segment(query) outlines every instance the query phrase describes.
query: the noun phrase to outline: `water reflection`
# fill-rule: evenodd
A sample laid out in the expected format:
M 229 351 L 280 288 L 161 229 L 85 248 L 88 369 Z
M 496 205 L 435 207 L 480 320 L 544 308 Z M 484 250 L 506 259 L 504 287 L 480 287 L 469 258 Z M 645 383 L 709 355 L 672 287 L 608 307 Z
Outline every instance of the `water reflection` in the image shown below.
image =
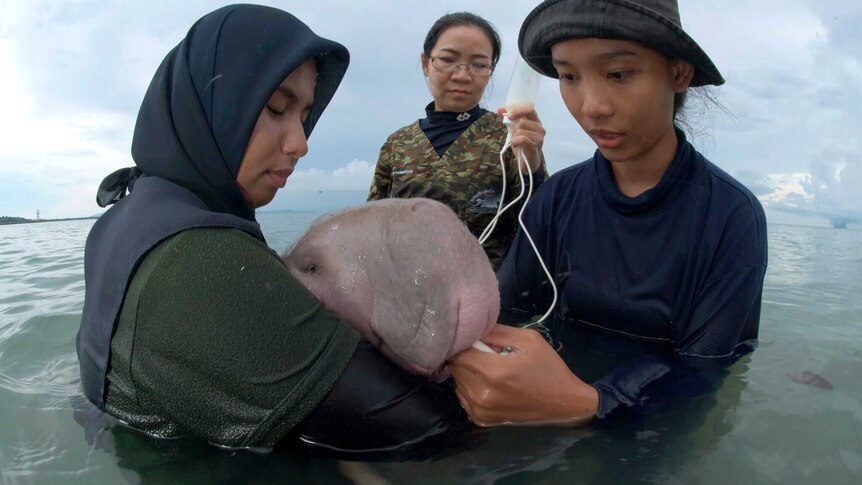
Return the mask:
M 776 225 L 769 225 L 769 256 L 767 281 L 776 287 L 790 289 L 815 289 L 820 296 L 832 295 L 841 296 L 843 292 L 829 292 L 830 288 L 820 288 L 821 283 L 828 282 L 829 286 L 859 285 L 859 276 L 862 272 L 862 257 L 862 245 L 859 231 L 838 231 L 828 228 Z
M 431 462 L 462 451 L 468 446 L 475 446 L 484 441 L 485 431 L 476 429 L 465 430 L 462 436 L 450 436 L 429 442 L 419 448 L 382 453 L 370 453 L 339 456 L 330 452 L 305 448 L 298 444 L 282 444 L 269 454 L 250 451 L 226 451 L 194 438 L 156 439 L 126 427 L 115 419 L 101 412 L 82 396 L 75 396 L 70 401 L 75 421 L 83 430 L 85 439 L 91 450 L 113 456 L 127 483 L 301 483 L 385 483 L 385 479 L 375 469 L 377 463 L 400 463 L 423 460 Z
M 226 452 L 194 439 L 156 440 L 124 427 L 98 411 L 81 397 L 71 399 L 76 420 L 84 429 L 84 435 L 90 447 L 114 457 L 129 482 L 224 482 L 263 483 L 302 480 L 331 483 L 362 481 L 401 483 L 439 483 L 443 476 L 447 483 L 533 483 L 537 481 L 576 481 L 580 483 L 611 483 L 631 481 L 632 477 L 653 481 L 678 475 L 701 456 L 710 452 L 735 425 L 733 414 L 746 387 L 749 357 L 744 357 L 730 369 L 719 392 L 706 394 L 633 419 L 616 422 L 606 426 L 589 426 L 580 428 L 518 427 L 465 431 L 462 435 L 411 450 L 375 455 L 340 456 L 341 461 L 294 447 L 278 449 L 274 453 Z M 631 355 L 630 343 L 615 348 L 599 345 L 600 339 L 580 336 L 579 342 L 568 340 L 565 331 L 556 335 L 564 350 L 562 354 L 571 366 L 584 370 L 584 361 L 598 367 L 591 372 L 601 374 L 619 358 L 619 353 Z
M 280 450 L 267 455 L 223 452 L 197 440 L 159 441 L 116 425 L 81 398 L 74 344 L 83 298 L 83 244 L 92 220 L 0 227 L 0 424 L 0 482 L 165 483 L 235 482 L 246 483 L 347 483 L 364 480 L 386 480 L 392 483 L 557 483 L 561 482 L 588 483 L 655 481 L 678 483 L 857 483 L 862 473 L 862 304 L 862 233 L 857 231 L 769 225 L 770 262 L 766 278 L 759 349 L 732 366 L 719 389 L 672 408 L 612 426 L 575 428 L 499 428 L 461 437 L 470 447 L 446 446 L 417 453 L 339 461 L 299 451 Z M 563 355 L 573 367 L 582 358 L 594 366 L 578 369 L 586 378 L 595 378 L 618 358 L 617 352 L 639 352 L 638 347 L 608 349 L 590 337 L 564 342 Z M 306 227 L 314 215 L 264 214 L 260 217 L 271 246 L 281 252 Z M 793 382 L 787 374 L 807 369 L 831 381 L 833 391 Z
M 628 483 L 635 480 L 662 481 L 678 475 L 700 457 L 711 452 L 733 428 L 735 411 L 748 384 L 747 375 L 751 356 L 744 356 L 725 375 L 719 392 L 708 392 L 690 400 L 672 403 L 659 410 L 631 419 L 580 428 L 526 427 L 499 428 L 491 431 L 487 442 L 481 448 L 432 462 L 375 464 L 375 469 L 380 475 L 394 483 L 437 483 L 433 477 L 443 475 L 452 483 L 559 483 L 563 482 L 590 483 Z M 559 330 L 560 322 L 553 322 L 552 330 L 563 345 L 562 356 L 579 375 L 601 375 L 618 362 L 621 356 L 631 357 L 639 343 L 625 342 L 621 345 L 608 345 L 600 336 L 579 334 L 577 340 Z
M 168 440 L 154 439 L 121 425 L 114 419 L 98 410 L 83 397 L 79 396 L 71 401 L 76 422 L 83 428 L 85 440 L 90 448 L 114 457 L 124 479 L 129 483 L 302 483 L 348 483 L 341 475 L 335 462 L 331 460 L 308 458 L 296 454 L 282 453 L 270 453 L 264 454 L 242 451 L 231 452 L 222 450 L 196 439 L 178 439 Z

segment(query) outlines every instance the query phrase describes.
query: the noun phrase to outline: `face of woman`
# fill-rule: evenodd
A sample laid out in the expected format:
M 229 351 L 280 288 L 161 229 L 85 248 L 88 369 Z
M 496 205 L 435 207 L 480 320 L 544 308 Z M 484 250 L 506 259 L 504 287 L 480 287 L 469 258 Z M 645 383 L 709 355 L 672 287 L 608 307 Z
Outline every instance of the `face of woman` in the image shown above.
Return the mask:
M 312 60 L 308 60 L 289 74 L 270 97 L 260 114 L 252 133 L 238 171 L 237 182 L 246 200 L 254 209 L 267 204 L 273 199 L 277 191 L 285 185 L 287 178 L 291 175 L 298 160 L 307 153 L 308 147 L 303 125 L 313 104 L 317 74 L 316 63 Z
M 461 112 L 470 110 L 478 104 L 490 78 L 475 75 L 468 66 L 472 64 L 487 66 L 491 66 L 493 50 L 490 38 L 478 26 L 460 25 L 446 29 L 439 37 L 428 58 L 423 52 L 421 57 L 424 74 L 428 81 L 428 86 L 435 103 L 435 111 Z M 461 63 L 453 72 L 442 71 L 437 65 Z M 438 57 L 441 61 L 431 62 Z
M 592 138 L 605 158 L 612 162 L 656 164 L 669 163 L 675 154 L 677 141 L 673 126 L 673 103 L 675 94 L 685 91 L 693 75 L 691 64 L 675 59 L 668 59 L 659 53 L 634 42 L 602 39 L 572 39 L 552 45 L 552 61 L 560 75 L 560 91 L 567 108 L 585 132 Z

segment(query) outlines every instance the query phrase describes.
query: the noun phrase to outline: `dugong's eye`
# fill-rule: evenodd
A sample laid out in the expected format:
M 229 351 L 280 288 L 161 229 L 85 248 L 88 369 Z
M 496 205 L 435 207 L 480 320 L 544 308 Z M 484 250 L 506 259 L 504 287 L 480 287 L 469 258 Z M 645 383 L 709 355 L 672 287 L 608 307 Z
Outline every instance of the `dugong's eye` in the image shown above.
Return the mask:
M 309 274 L 313 274 L 317 271 L 317 267 L 314 263 L 310 263 L 305 269 L 305 272 Z

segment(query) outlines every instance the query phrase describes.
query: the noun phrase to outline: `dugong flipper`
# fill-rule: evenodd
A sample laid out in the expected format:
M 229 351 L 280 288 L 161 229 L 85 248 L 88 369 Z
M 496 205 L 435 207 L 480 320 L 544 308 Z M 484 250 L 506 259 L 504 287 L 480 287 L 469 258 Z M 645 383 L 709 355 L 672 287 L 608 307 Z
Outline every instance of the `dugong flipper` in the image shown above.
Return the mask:
M 475 238 L 448 207 L 428 198 L 380 200 L 319 217 L 282 257 L 291 273 L 331 310 L 359 330 L 362 335 L 403 368 L 429 376 L 442 368 L 448 358 L 466 349 L 489 332 L 497 320 L 499 309 L 499 293 L 496 279 L 487 257 Z

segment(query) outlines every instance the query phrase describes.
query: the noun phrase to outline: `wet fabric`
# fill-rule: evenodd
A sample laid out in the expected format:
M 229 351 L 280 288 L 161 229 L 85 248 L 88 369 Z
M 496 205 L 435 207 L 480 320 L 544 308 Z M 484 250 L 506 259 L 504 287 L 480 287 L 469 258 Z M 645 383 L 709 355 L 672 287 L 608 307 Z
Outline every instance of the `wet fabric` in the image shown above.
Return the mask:
M 389 451 L 423 443 L 431 437 L 469 428 L 468 421 L 449 385 L 429 382 L 426 378 L 405 373 L 365 342 L 358 343 L 359 334 L 324 307 L 291 275 L 275 252 L 249 235 L 235 229 L 209 228 L 184 231 L 157 246 L 145 257 L 130 285 L 113 343 L 105 409 L 132 427 L 156 437 L 173 438 L 192 434 L 224 447 L 270 447 L 294 442 L 305 447 L 343 453 L 363 453 Z
M 192 434 L 224 447 L 272 447 L 322 400 L 348 364 L 359 340 L 359 334 L 329 311 L 291 275 L 277 254 L 256 238 L 240 230 L 223 228 L 202 228 L 183 231 L 158 245 L 145 256 L 129 287 L 112 344 L 105 410 L 134 428 L 164 439 Z
M 434 111 L 434 101 L 426 107 L 426 118 L 419 120 L 419 125 L 439 156 L 443 156 L 451 144 L 460 137 L 461 133 L 488 111 L 478 106 L 469 111 L 460 113 L 440 111 Z
M 93 226 L 85 248 L 85 298 L 82 321 L 76 341 L 81 370 L 82 384 L 86 397 L 100 408 L 104 407 L 105 376 L 109 357 L 111 339 L 127 286 L 142 256 L 161 241 L 183 230 L 198 227 L 234 227 L 264 241 L 252 208 L 246 203 L 235 180 L 249 137 L 268 98 L 289 73 L 308 59 L 316 59 L 318 74 L 314 104 L 304 126 L 308 135 L 335 91 L 347 67 L 348 54 L 342 45 L 318 37 L 294 16 L 273 8 L 248 5 L 231 5 L 215 11 L 200 19 L 162 62 L 147 91 L 138 116 L 132 146 L 134 162 L 143 175 L 136 177 L 113 177 L 109 186 L 115 195 L 106 198 L 118 200 Z M 121 197 L 123 182 L 134 189 L 128 196 Z
M 139 178 L 142 173 L 138 167 L 126 167 L 118 170 L 108 175 L 101 183 L 97 191 L 96 201 L 99 207 L 105 207 L 114 204 L 124 197 L 131 191 L 135 181 Z
M 473 428 L 449 385 L 430 382 L 424 377 L 406 374 L 365 341 L 361 340 L 349 364 L 322 403 L 282 441 L 286 444 L 291 441 L 308 449 L 337 454 L 402 452 L 421 442 L 424 449 L 430 439 L 446 440 L 450 448 L 462 446 L 462 438 L 473 439 L 465 435 Z
M 497 212 L 502 194 L 503 176 L 500 164 L 500 153 L 507 135 L 507 129 L 496 113 L 487 112 L 461 133 L 458 139 L 451 144 L 443 156 L 439 156 L 417 121 L 398 130 L 388 137 L 380 151 L 368 197 L 369 201 L 390 198 L 426 197 L 442 202 L 452 209 L 475 236 L 479 237 Z M 492 235 L 485 243 L 484 248 L 495 270 L 499 266 L 508 249 L 517 228 L 517 215 L 522 206 L 523 198 L 500 218 Z M 503 155 L 506 166 L 506 203 L 514 199 L 521 191 L 517 165 L 510 149 Z M 547 177 L 547 170 L 543 159 L 541 167 L 534 174 L 534 185 L 538 187 Z
M 767 263 L 766 224 L 762 207 L 750 191 L 698 153 L 677 130 L 680 143 L 676 156 L 657 186 L 632 199 L 619 192 L 609 163 L 598 150 L 592 159 L 557 173 L 538 190 L 524 213 L 525 223 L 553 275 L 560 294 L 556 314 L 577 332 L 598 331 L 651 344 L 660 359 L 634 357 L 593 382 L 600 395 L 600 418 L 622 409 L 637 410 L 648 403 L 669 402 L 664 394 L 677 387 L 664 381 L 671 379 L 682 385 L 699 372 L 698 367 L 725 366 L 757 344 L 763 279 Z M 545 312 L 552 301 L 550 285 L 524 235 L 520 230 L 498 275 L 501 293 L 501 322 L 521 323 Z

